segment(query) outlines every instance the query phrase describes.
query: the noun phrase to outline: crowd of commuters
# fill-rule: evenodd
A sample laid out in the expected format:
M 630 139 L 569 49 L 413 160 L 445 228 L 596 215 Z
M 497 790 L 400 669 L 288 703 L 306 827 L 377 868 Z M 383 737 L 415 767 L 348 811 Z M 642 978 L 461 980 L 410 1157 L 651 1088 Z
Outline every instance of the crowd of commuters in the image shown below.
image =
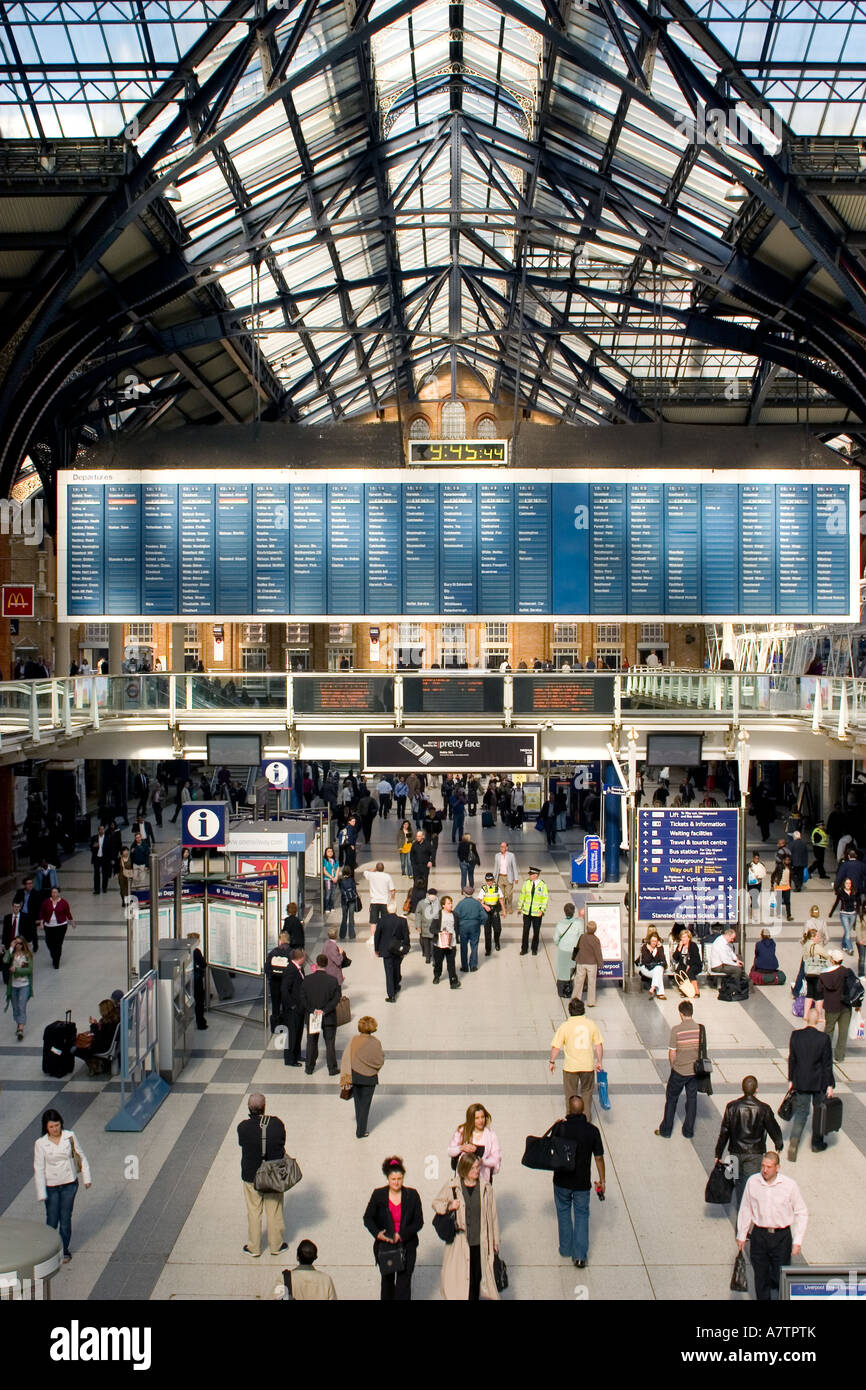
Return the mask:
M 515 914 L 521 926 L 520 955 L 537 955 L 551 894 L 536 864 L 521 872 L 507 838 L 485 864 L 465 820 L 481 809 L 487 823 L 522 824 L 524 794 L 506 778 L 443 778 L 439 796 L 421 774 L 379 779 L 374 789 L 352 774 L 334 786 L 338 838 L 322 859 L 327 941 L 311 961 L 297 904 L 289 903 L 280 938 L 267 960 L 271 1028 L 285 1031 L 284 1061 L 313 1075 L 324 1036 L 326 1069 L 353 1103 L 356 1137 L 368 1138 L 372 1104 L 386 1058 L 374 1016 L 364 1014 L 338 1060 L 337 1045 L 345 972 L 352 964 L 341 943 L 356 939 L 355 914 L 367 904 L 373 951 L 382 964 L 386 1002 L 396 1004 L 402 989 L 402 964 L 415 939 L 434 985 L 479 971 L 481 958 L 503 949 L 502 920 Z M 866 869 L 855 847 L 847 845 L 835 877 L 833 898 L 826 920 L 814 905 L 803 935 L 800 971 L 791 989 L 803 1002 L 804 1026 L 792 1032 L 788 1060 L 791 1126 L 787 1160 L 793 1164 L 811 1111 L 813 1151 L 826 1151 L 826 1102 L 834 1097 L 833 1062 L 843 1062 L 856 998 L 856 975 L 845 962 L 857 946 L 860 971 L 866 954 Z M 567 903 L 552 936 L 559 992 L 569 998 L 568 1017 L 551 1039 L 549 1066 L 552 1073 L 561 1053 L 565 1114 L 551 1134 L 575 1145 L 575 1164 L 552 1175 L 560 1254 L 582 1269 L 588 1262 L 592 1162 L 599 1198 L 605 1193 L 604 1147 L 592 1114 L 603 1074 L 604 1038 L 586 1012 L 596 1006 L 598 973 L 604 961 L 591 907 Z M 757 1097 L 757 1080 L 745 1076 L 742 1096 L 726 1107 L 715 1154 L 734 1160 L 738 1248 L 748 1240 L 758 1298 L 773 1297 L 781 1265 L 801 1251 L 808 1213 L 797 1184 L 781 1172 L 783 1137 L 772 1109 Z M 440 1290 L 445 1299 L 498 1298 L 503 1283 L 494 1182 L 503 1160 L 488 1108 L 474 1102 L 446 1146 L 453 1173 L 431 1202 L 433 1224 L 444 1243 Z M 703 974 L 749 983 L 732 928 L 720 931 L 705 953 L 687 925 L 675 924 L 667 938 L 652 928 L 641 945 L 638 967 L 652 997 L 664 1000 L 672 979 L 685 995 L 668 1042 L 670 1069 L 657 1136 L 672 1137 L 681 1093 L 686 1101 L 682 1135 L 695 1136 L 698 1091 L 709 1090 L 708 1038 L 694 1010 Z M 59 968 L 66 929 L 75 922 L 53 866 L 46 861 L 22 884 L 4 921 L 2 959 L 7 999 L 19 1039 L 23 1034 L 41 933 L 55 969 Z M 364 1213 L 385 1300 L 408 1300 L 425 1210 L 398 1154 L 383 1161 L 384 1186 L 373 1191 Z M 286 1128 L 256 1093 L 238 1130 L 248 1222 L 247 1255 L 261 1256 L 263 1218 L 271 1255 L 285 1252 L 282 1194 L 257 1189 L 259 1164 L 285 1155 Z M 88 1162 L 55 1111 L 46 1111 L 34 1158 L 37 1190 L 69 1256 L 72 1209 L 80 1180 L 90 1186 Z M 115 821 L 101 822 L 90 845 L 94 895 L 100 895 L 117 873 L 123 900 L 145 878 L 154 833 L 145 813 L 165 800 L 142 775 L 130 845 L 123 846 Z M 791 897 L 802 891 L 808 872 L 824 872 L 824 845 L 812 838 L 813 870 L 799 829 L 780 839 L 771 872 L 754 853 L 745 881 L 754 918 L 758 916 L 764 882 L 770 883 L 776 917 L 792 920 Z M 286 1285 L 290 1298 L 336 1298 L 332 1280 L 315 1269 L 316 1246 L 304 1240 Z M 105 999 L 75 1051 L 95 1072 L 118 1025 L 117 999 Z M 401 871 L 395 881 L 382 860 L 359 861 L 358 844 L 369 844 L 374 820 L 387 820 L 393 808 L 399 821 L 396 846 Z M 764 928 L 757 941 L 749 977 L 756 984 L 783 983 L 773 932 Z M 449 820 L 461 889 L 442 894 L 430 883 L 444 829 Z M 233 795 L 226 768 L 209 784 L 178 780 L 174 816 L 192 795 Z M 536 826 L 552 841 L 562 809 L 549 797 Z M 311 796 L 329 803 L 325 782 L 304 776 Z M 830 921 L 838 909 L 842 931 L 841 950 L 830 943 Z M 205 1028 L 203 987 L 196 990 L 196 1020 Z

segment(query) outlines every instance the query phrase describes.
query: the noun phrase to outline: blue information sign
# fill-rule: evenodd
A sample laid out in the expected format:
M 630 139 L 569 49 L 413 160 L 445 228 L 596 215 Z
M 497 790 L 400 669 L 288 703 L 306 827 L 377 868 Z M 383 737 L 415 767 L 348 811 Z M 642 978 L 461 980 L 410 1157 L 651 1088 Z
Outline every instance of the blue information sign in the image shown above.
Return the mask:
M 578 886 L 598 884 L 602 883 L 602 842 L 599 836 L 587 835 L 584 839 L 583 855 L 572 857 L 572 868 L 571 877 L 573 885 Z
M 303 478 L 296 470 L 221 470 L 208 482 L 198 473 L 117 472 L 59 474 L 60 617 L 73 621 L 80 618 L 168 620 L 331 616 L 345 619 L 554 617 L 734 619 L 738 616 L 803 619 L 852 616 L 856 607 L 856 484 L 841 473 L 769 470 L 701 474 L 700 470 L 615 474 L 612 480 L 590 470 L 515 470 L 506 482 L 501 472 L 405 477 L 396 470 Z
M 223 849 L 227 841 L 228 808 L 226 802 L 189 802 L 181 806 L 181 842 L 184 848 L 208 849 L 213 848 Z
M 261 772 L 273 788 L 281 790 L 291 790 L 294 778 L 294 764 L 292 760 L 274 759 L 266 759 L 261 761 Z
M 638 919 L 644 921 L 660 920 L 737 922 L 738 860 L 738 813 L 736 809 L 640 808 L 638 812 L 637 881 Z

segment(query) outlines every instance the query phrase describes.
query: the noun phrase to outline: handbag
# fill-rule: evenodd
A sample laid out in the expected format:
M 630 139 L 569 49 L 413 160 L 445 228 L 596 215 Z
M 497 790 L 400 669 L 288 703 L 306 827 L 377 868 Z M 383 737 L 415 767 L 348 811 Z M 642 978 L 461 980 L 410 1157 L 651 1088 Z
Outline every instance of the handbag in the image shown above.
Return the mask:
M 804 1017 L 805 1007 L 805 996 L 801 995 L 794 999 L 792 1006 L 792 1013 L 795 1017 L 802 1018 Z
M 552 1171 L 559 1169 L 574 1170 L 577 1146 L 575 1141 L 552 1137 L 553 1124 L 543 1137 L 527 1136 L 525 1143 L 525 1150 L 521 1160 L 522 1165 L 535 1170 Z
M 268 1160 L 265 1158 L 268 1117 L 264 1117 L 261 1127 L 262 1158 L 254 1180 L 254 1186 L 257 1191 L 268 1193 L 283 1193 L 289 1190 L 301 1180 L 302 1172 L 296 1160 L 284 1152 L 280 1158 Z
M 681 993 L 688 999 L 692 999 L 696 996 L 697 989 L 695 984 L 684 971 L 674 973 L 674 980 Z
M 76 1034 L 76 1049 L 82 1050 L 89 1049 L 93 1043 L 93 1034 L 90 1032 Z
M 348 1084 L 346 1085 L 341 1085 L 340 1092 L 340 1099 L 347 1101 L 351 1099 L 353 1094 L 353 1084 Z
M 507 1266 L 505 1262 L 501 1257 L 498 1252 L 494 1252 L 493 1270 L 495 1286 L 498 1292 L 502 1292 L 507 1289 L 509 1284 Z
M 402 910 L 404 914 L 411 912 L 412 908 L 411 894 L 407 894 L 402 905 Z
M 700 1024 L 699 1031 L 699 1055 L 694 1067 L 694 1073 L 696 1080 L 696 1088 L 700 1094 L 713 1095 L 711 1076 L 713 1064 L 707 1055 L 706 1046 L 706 1034 L 704 1026 Z
M 748 1293 L 748 1286 L 745 1257 L 742 1251 L 738 1251 L 734 1262 L 730 1284 L 730 1290 L 735 1292 Z
M 340 965 L 342 969 L 348 968 L 351 964 L 351 958 L 349 958 L 345 951 L 342 951 Z
M 725 1166 L 721 1160 L 717 1160 L 709 1175 L 705 1190 L 705 1202 L 709 1204 L 726 1205 L 730 1202 L 734 1192 L 734 1179 L 728 1177 Z
M 457 1228 L 457 1214 L 454 1210 L 443 1213 L 436 1213 L 433 1218 L 432 1225 L 440 1239 L 447 1244 L 452 1244 L 456 1236 Z
M 340 1026 L 351 1021 L 351 1004 L 348 996 L 343 994 L 338 1002 L 336 1006 L 336 1025 Z
M 784 1121 L 790 1121 L 793 1117 L 794 1109 L 793 1098 L 794 1094 L 793 1090 L 789 1090 L 783 1099 L 777 1111 L 777 1115 Z
M 608 1075 L 606 1070 L 602 1069 L 597 1072 L 597 1085 L 599 1102 L 603 1110 L 611 1110 L 611 1105 L 609 1091 Z
M 377 1251 L 376 1258 L 380 1273 L 384 1275 L 394 1275 L 405 1272 L 407 1261 L 407 1253 L 404 1245 L 399 1244 L 392 1247 L 388 1247 Z
M 77 1149 L 71 1131 L 70 1134 L 70 1142 L 71 1150 L 76 1169 L 80 1173 L 83 1167 L 81 1155 Z

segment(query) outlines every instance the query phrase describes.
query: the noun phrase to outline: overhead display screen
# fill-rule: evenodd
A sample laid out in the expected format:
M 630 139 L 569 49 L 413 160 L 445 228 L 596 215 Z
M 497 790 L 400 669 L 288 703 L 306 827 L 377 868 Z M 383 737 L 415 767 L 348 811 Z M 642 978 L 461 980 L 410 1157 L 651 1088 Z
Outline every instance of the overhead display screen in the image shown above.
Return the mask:
M 502 679 L 497 677 L 417 676 L 403 675 L 403 704 L 405 713 L 485 713 L 501 711 L 504 697 Z
M 296 713 L 392 713 L 394 708 L 393 689 L 393 679 L 384 677 L 368 677 L 352 675 L 344 678 L 308 677 L 295 676 L 293 682 L 293 705 Z
M 557 713 L 568 715 L 612 713 L 614 708 L 614 678 L 610 676 L 589 677 L 530 675 L 515 674 L 513 681 L 513 705 L 516 713 Z
M 629 470 L 602 477 L 601 470 L 489 470 L 472 466 L 347 472 L 279 469 L 67 471 L 58 474 L 58 599 L 60 620 L 260 620 L 272 617 L 399 620 L 547 616 L 699 620 L 854 619 L 858 614 L 859 476 L 856 471 L 790 472 L 779 470 Z

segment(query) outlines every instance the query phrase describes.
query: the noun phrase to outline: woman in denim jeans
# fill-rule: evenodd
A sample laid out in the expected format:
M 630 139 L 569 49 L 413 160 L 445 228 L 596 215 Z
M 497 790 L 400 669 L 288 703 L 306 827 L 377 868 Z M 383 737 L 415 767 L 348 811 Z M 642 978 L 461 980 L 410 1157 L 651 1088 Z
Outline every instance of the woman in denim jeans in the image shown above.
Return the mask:
M 840 910 L 840 919 L 843 931 L 842 942 L 842 948 L 845 953 L 853 956 L 853 929 L 862 905 L 861 895 L 855 889 L 851 878 L 846 878 L 836 893 L 835 899 L 828 913 L 828 918 L 832 916 L 838 905 Z
M 472 840 L 470 834 L 466 833 L 462 835 L 458 848 L 457 855 L 460 866 L 461 880 L 461 889 L 468 888 L 474 890 L 474 875 L 475 867 L 480 865 L 480 858 L 475 844 Z
M 324 912 L 330 912 L 334 906 L 334 900 L 335 888 L 338 881 L 339 867 L 333 846 L 328 846 L 324 852 L 322 869 L 324 892 Z
M 344 867 L 339 882 L 340 895 L 342 911 L 339 935 L 339 940 L 345 940 L 348 932 L 348 939 L 355 940 L 354 916 L 358 901 L 357 888 L 354 876 L 354 871 L 348 867 Z
M 63 1263 L 70 1261 L 71 1217 L 78 1186 L 79 1171 L 85 1188 L 91 1187 L 91 1176 L 88 1162 L 72 1130 L 64 1130 L 61 1114 L 53 1109 L 48 1109 L 42 1115 L 42 1133 L 34 1146 L 34 1174 L 37 1199 L 46 1203 L 46 1223 L 55 1230 L 59 1228 L 63 1251 Z

